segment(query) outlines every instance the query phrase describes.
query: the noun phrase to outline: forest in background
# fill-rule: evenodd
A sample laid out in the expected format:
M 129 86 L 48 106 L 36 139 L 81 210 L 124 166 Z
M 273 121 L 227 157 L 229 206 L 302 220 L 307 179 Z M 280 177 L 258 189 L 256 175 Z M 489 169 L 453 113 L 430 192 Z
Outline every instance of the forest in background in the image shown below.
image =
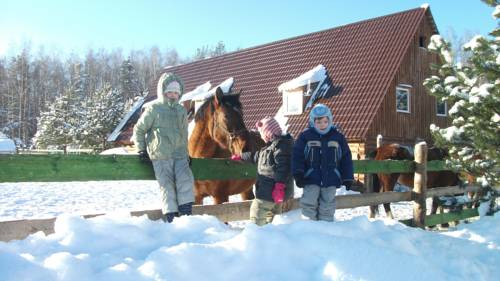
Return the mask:
M 104 135 L 109 134 L 127 109 L 135 99 L 144 95 L 153 81 L 164 67 L 186 63 L 226 53 L 225 46 L 222 41 L 211 47 L 207 45 L 197 49 L 195 54 L 188 58 L 181 58 L 174 48 L 163 50 L 157 47 L 152 47 L 148 50 L 133 50 L 126 54 L 122 50 L 88 49 L 85 55 L 81 56 L 76 54 L 63 55 L 41 47 L 35 50 L 29 41 L 9 56 L 0 56 L 0 132 L 15 140 L 18 147 L 22 148 L 54 145 L 54 147 L 61 148 L 71 145 L 104 149 L 106 145 L 102 140 L 102 136 L 95 136 L 95 129 L 100 129 Z M 54 138 L 60 134 L 72 134 L 63 140 Z M 93 118 L 103 119 L 103 116 L 111 117 L 104 120 L 89 120 Z M 43 127 L 44 132 L 36 132 Z

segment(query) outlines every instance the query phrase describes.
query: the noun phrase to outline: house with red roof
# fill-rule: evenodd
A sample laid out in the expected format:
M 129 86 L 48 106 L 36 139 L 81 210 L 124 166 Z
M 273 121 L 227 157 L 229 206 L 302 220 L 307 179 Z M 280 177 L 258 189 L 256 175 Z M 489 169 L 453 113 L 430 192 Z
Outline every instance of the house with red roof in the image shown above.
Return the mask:
M 438 56 L 426 50 L 431 36 L 438 32 L 428 5 L 414 9 L 400 12 L 250 48 L 207 59 L 165 68 L 161 72 L 172 72 L 183 78 L 187 92 L 220 84 L 230 79 L 232 91 L 242 91 L 241 98 L 244 120 L 248 129 L 253 129 L 257 121 L 266 116 L 279 116 L 281 125 L 295 137 L 306 127 L 310 108 L 317 103 L 327 104 L 333 112 L 334 122 L 345 133 L 355 159 L 364 159 L 365 152 L 375 148 L 377 135 L 382 134 L 385 141 L 413 145 L 417 139 L 432 142 L 429 125 L 433 123 L 442 128 L 449 123 L 446 104 L 438 103 L 435 98 L 427 93 L 422 84 L 432 73 L 430 66 L 439 60 Z M 133 126 L 140 113 L 138 105 L 128 119 L 123 121 L 109 140 L 129 145 Z M 156 99 L 156 86 L 154 82 L 145 101 Z

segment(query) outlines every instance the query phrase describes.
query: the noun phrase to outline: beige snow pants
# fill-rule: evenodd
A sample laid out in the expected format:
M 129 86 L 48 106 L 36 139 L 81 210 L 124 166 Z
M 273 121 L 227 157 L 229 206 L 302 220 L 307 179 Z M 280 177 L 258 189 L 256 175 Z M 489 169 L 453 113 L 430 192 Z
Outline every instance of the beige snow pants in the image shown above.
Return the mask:
M 188 162 L 188 158 L 181 159 L 157 160 L 152 161 L 156 178 L 159 184 L 162 203 L 162 214 L 178 212 L 178 206 L 188 203 L 194 202 L 194 195 L 193 191 L 194 185 L 194 178 Z

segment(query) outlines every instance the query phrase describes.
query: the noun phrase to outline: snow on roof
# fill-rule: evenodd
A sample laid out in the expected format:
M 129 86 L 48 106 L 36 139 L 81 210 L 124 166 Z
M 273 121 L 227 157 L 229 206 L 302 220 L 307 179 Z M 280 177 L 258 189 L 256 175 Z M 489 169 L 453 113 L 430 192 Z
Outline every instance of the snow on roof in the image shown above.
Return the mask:
M 427 3 L 425 3 L 420 6 L 420 7 L 424 9 L 428 9 L 429 8 L 429 4 Z
M 210 91 L 211 85 L 210 81 L 207 81 L 207 82 L 203 84 L 198 86 L 193 90 L 184 94 L 179 101 L 179 103 L 181 103 L 185 101 L 196 99 L 197 96 L 200 95 L 204 94 Z
M 310 95 L 311 97 L 306 105 L 306 108 L 311 108 L 314 102 L 318 99 L 323 97 L 328 91 L 331 87 L 331 82 L 328 78 L 327 69 L 321 64 L 294 79 L 284 83 L 279 86 L 278 89 L 281 92 L 289 90 L 298 89 L 296 88 L 307 86 L 307 90 L 306 95 Z M 317 87 L 311 91 L 310 85 L 317 82 L 318 82 Z
M 278 87 L 279 93 L 288 90 L 292 90 L 304 86 L 310 86 L 311 83 L 323 81 L 326 77 L 326 68 L 321 64 L 301 75 L 300 76 L 282 84 Z
M 119 135 L 122 129 L 128 121 L 139 108 L 143 105 L 145 100 L 144 97 L 140 97 L 133 105 L 114 130 L 108 137 L 107 140 L 109 142 L 115 141 Z
M 193 100 L 200 101 L 204 100 L 211 97 L 215 95 L 215 91 L 219 86 L 224 93 L 229 93 L 232 87 L 234 82 L 234 78 L 232 77 L 231 77 L 222 82 L 218 85 L 214 87 L 209 91 L 204 93 L 204 94 L 197 95 L 197 96 L 193 98 Z

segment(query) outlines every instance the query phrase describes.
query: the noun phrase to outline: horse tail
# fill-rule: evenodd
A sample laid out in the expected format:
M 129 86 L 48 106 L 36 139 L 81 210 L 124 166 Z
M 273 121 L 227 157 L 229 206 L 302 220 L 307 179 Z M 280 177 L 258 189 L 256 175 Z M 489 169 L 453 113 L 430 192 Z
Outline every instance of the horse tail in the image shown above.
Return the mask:
M 381 192 L 379 191 L 381 190 L 379 178 L 377 174 L 372 174 L 373 190 L 374 194 L 375 193 Z
M 373 192 L 376 193 L 380 192 L 381 187 L 380 186 L 380 181 L 378 176 L 375 172 L 374 174 L 371 174 L 372 178 L 373 188 Z M 370 159 L 371 160 L 375 159 L 378 150 L 377 149 L 375 150 L 368 151 L 368 153 L 366 155 L 366 159 Z

